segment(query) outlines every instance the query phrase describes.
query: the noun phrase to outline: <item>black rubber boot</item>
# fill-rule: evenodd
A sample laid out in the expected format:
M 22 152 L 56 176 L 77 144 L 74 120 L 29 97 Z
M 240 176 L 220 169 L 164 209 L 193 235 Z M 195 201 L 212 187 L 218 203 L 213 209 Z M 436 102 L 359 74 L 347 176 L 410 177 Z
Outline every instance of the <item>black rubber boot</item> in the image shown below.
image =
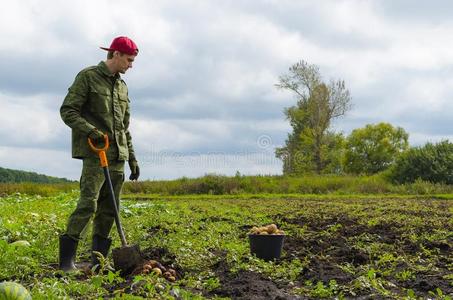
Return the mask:
M 59 238 L 59 268 L 65 272 L 70 272 L 68 271 L 76 270 L 76 267 L 74 263 L 75 259 L 78 242 L 78 241 L 75 240 L 66 235 L 61 235 Z
M 96 251 L 99 252 L 106 258 L 108 254 L 112 241 L 111 239 L 102 237 L 98 235 L 94 235 L 93 237 L 92 246 L 92 251 Z M 97 256 L 93 253 L 92 254 L 92 266 L 98 265 L 99 264 L 99 260 Z

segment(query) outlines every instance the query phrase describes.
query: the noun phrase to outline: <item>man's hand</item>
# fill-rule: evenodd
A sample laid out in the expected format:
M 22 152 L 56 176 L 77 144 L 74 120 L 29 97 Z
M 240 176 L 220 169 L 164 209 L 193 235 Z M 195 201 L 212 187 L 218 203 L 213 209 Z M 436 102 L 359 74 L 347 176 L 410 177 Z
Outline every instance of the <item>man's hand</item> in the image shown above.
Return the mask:
M 131 173 L 129 177 L 130 180 L 138 180 L 140 173 L 140 169 L 138 165 L 137 161 L 133 160 L 130 160 L 128 161 L 131 172 Z
M 92 141 L 96 143 L 96 144 L 104 142 L 104 134 L 99 130 L 95 128 L 90 132 L 89 137 Z

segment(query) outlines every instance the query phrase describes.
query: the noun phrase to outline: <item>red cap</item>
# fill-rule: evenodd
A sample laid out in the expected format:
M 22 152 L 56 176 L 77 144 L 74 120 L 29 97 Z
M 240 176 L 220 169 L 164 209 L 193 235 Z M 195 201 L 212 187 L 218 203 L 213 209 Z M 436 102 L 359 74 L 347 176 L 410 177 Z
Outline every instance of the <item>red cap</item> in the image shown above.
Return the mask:
M 100 48 L 104 50 L 111 51 L 117 51 L 130 55 L 137 55 L 138 53 L 138 49 L 136 45 L 132 40 L 127 37 L 123 36 L 119 36 L 121 37 L 116 37 L 112 42 L 109 48 L 101 47 Z

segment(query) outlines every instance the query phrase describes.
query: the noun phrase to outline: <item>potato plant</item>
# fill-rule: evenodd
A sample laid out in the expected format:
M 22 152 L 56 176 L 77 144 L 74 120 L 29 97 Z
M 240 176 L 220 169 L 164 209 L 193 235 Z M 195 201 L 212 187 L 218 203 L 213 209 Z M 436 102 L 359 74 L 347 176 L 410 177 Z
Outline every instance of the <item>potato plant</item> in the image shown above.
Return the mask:
M 65 299 L 110 298 L 143 299 L 247 299 L 259 295 L 267 295 L 271 298 L 289 299 L 324 298 L 452 299 L 453 289 L 453 203 L 449 195 L 435 197 L 360 195 L 278 195 L 266 194 L 217 196 L 213 195 L 180 196 L 126 195 L 122 199 L 121 213 L 128 241 L 139 244 L 145 258 L 150 263 L 136 274 L 124 277 L 111 268 L 113 260 L 109 256 L 99 274 L 81 271 L 67 274 L 57 270 L 58 235 L 63 231 L 68 215 L 76 205 L 78 195 L 76 191 L 45 197 L 16 194 L 0 198 L 0 281 L 15 281 L 26 287 L 35 299 Z M 283 230 L 285 237 L 281 259 L 271 261 L 263 261 L 250 254 L 248 234 L 264 232 L 273 234 Z M 90 230 L 88 229 L 79 247 L 77 262 L 88 262 L 90 258 Z M 112 231 L 115 247 L 121 245 L 115 231 Z M 156 261 L 166 267 L 156 269 Z

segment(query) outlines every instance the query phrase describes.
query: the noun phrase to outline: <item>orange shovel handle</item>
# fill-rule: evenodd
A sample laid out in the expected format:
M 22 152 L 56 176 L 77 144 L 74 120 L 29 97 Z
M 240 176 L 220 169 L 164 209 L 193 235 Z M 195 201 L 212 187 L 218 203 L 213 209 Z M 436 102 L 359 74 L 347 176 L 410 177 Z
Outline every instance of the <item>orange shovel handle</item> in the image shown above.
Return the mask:
M 104 140 L 105 144 L 103 148 L 96 148 L 96 147 L 88 136 L 88 143 L 92 151 L 98 154 L 100 159 L 100 163 L 102 167 L 107 167 L 108 165 L 107 157 L 106 156 L 106 152 L 109 147 L 109 140 L 107 134 L 104 134 Z

